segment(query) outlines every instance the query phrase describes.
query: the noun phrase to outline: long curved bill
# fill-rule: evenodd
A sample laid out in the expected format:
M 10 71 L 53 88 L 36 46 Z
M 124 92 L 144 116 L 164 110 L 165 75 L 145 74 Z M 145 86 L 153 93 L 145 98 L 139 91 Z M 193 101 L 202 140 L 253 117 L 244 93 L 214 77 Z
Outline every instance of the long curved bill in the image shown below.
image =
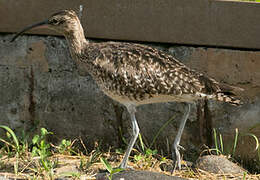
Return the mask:
M 43 27 L 44 25 L 48 25 L 48 20 L 47 20 L 40 22 L 27 27 L 22 30 L 15 35 L 10 42 L 13 42 L 18 36 L 31 29 L 41 26 Z

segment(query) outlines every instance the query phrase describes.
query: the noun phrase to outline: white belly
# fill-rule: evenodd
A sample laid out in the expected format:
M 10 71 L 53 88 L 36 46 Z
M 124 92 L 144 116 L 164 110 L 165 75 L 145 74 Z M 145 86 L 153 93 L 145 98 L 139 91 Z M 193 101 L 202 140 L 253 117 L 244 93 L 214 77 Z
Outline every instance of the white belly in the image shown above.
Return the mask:
M 136 106 L 145 104 L 158 103 L 175 102 L 192 102 L 200 98 L 200 97 L 194 95 L 186 94 L 174 96 L 166 95 L 156 95 L 152 97 L 148 98 L 146 98 L 143 100 L 139 101 L 133 98 L 131 99 L 127 97 L 114 94 L 110 92 L 103 91 L 105 94 L 114 100 L 117 101 L 122 104 L 132 104 Z

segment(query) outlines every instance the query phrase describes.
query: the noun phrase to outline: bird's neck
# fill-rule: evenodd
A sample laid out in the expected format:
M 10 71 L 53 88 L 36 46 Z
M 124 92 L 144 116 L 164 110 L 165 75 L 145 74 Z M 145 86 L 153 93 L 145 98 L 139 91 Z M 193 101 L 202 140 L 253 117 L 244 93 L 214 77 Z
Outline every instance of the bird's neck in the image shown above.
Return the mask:
M 83 29 L 80 25 L 77 29 L 66 34 L 65 36 L 67 40 L 72 57 L 73 56 L 77 56 L 84 52 L 83 51 L 84 47 L 88 44 L 88 42 L 85 37 Z

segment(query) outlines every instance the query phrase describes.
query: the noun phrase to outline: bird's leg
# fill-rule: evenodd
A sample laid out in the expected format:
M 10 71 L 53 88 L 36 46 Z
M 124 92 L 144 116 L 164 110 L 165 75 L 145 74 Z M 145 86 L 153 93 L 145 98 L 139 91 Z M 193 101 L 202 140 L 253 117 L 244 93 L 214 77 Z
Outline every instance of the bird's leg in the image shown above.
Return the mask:
M 175 163 L 174 170 L 177 165 L 178 170 L 179 169 L 181 169 L 181 159 L 180 155 L 179 150 L 180 145 L 179 145 L 183 131 L 187 120 L 190 112 L 190 104 L 186 104 L 188 105 L 188 107 L 185 113 L 180 125 L 174 142 L 172 148 L 172 156 L 173 160 Z
M 137 138 L 139 133 L 139 129 L 138 124 L 136 120 L 135 115 L 136 110 L 134 105 L 131 105 L 127 106 L 127 109 L 130 115 L 130 117 L 132 125 L 132 129 L 133 131 L 131 139 L 129 143 L 123 159 L 119 167 L 124 169 L 127 168 L 127 164 L 128 160 L 129 157 L 133 147 Z

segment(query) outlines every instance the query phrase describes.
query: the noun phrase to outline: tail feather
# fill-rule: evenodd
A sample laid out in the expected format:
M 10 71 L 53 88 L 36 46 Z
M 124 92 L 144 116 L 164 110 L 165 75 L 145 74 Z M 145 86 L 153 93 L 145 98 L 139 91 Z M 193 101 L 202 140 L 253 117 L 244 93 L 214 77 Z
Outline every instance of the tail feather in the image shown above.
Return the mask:
M 243 103 L 241 99 L 241 92 L 245 90 L 243 89 L 238 87 L 232 86 L 225 84 L 219 84 L 220 91 L 218 93 L 217 91 L 216 100 L 217 100 L 229 103 L 233 105 L 239 106 L 237 105 L 242 105 Z
M 244 89 L 237 87 L 229 85 L 222 83 L 220 83 L 213 79 L 203 75 L 199 77 L 200 81 L 204 83 L 203 93 L 208 94 L 207 98 L 208 97 L 210 99 L 214 99 L 220 101 L 226 102 L 236 106 L 244 104 L 243 103 L 241 97 L 241 92 L 245 90 Z
M 238 106 L 243 104 L 243 103 L 239 97 L 231 95 L 227 95 L 223 93 L 217 93 L 216 98 L 216 100 L 226 102 L 231 104 L 232 105 Z

